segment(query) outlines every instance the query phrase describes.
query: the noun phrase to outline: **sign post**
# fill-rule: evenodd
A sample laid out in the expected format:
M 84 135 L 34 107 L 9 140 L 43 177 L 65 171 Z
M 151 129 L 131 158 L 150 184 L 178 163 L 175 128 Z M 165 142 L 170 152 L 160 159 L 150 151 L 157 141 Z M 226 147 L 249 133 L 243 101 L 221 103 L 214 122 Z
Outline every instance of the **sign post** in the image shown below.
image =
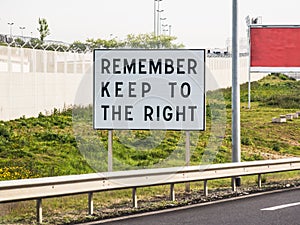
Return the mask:
M 113 170 L 113 130 L 108 130 L 108 172 L 112 172 Z
M 189 166 L 190 164 L 190 156 L 191 158 L 190 153 L 190 131 L 186 131 L 186 153 L 185 157 L 186 161 L 186 166 Z M 190 192 L 190 183 L 186 183 L 185 187 L 185 191 L 188 192 Z

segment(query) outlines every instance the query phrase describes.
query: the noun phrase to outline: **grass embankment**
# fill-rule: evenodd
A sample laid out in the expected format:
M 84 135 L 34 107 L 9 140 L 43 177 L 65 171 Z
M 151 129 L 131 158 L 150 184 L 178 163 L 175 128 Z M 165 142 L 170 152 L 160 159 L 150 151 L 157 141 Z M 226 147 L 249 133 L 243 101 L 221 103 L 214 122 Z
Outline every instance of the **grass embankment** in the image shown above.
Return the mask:
M 107 170 L 106 160 L 101 164 L 96 156 L 99 152 L 93 143 L 95 135 L 105 150 L 107 143 L 107 131 L 92 131 L 90 122 L 91 110 L 77 109 L 74 115 L 78 128 L 74 128 L 72 110 L 67 110 L 63 112 L 54 111 L 53 115 L 47 116 L 40 114 L 38 118 L 22 118 L 10 121 L 0 122 L 0 180 L 2 180 L 88 173 L 93 172 L 95 168 L 99 171 Z M 247 85 L 241 85 L 241 144 L 243 161 L 278 158 L 290 156 L 300 156 L 300 118 L 283 124 L 277 124 L 271 123 L 272 117 L 277 117 L 282 114 L 293 113 L 300 110 L 300 82 L 290 79 L 283 75 L 271 75 L 261 80 L 252 84 L 252 101 L 251 110 L 247 109 Z M 119 131 L 114 133 L 114 169 L 125 169 L 184 165 L 184 132 L 169 131 L 165 132 L 135 131 Z M 191 164 L 197 165 L 203 163 L 205 156 L 209 156 L 211 136 L 218 120 L 225 125 L 226 129 L 218 141 L 216 149 L 210 162 L 218 163 L 231 162 L 231 89 L 225 89 L 208 93 L 207 120 L 207 130 L 203 132 L 191 132 Z M 61 218 L 57 221 L 63 222 L 72 221 L 72 214 L 86 214 L 86 196 L 58 198 L 44 201 L 44 211 L 45 221 L 57 224 L 56 217 L 61 217 L 61 212 L 71 212 L 65 218 Z M 7 223 L 8 219 L 15 222 L 20 221 L 34 221 L 34 202 L 19 203 L 3 207 L 2 223 Z M 95 194 L 95 208 L 110 211 L 121 203 L 129 205 L 131 191 L 121 191 Z M 141 199 L 148 199 L 156 195 L 163 195 L 168 191 L 168 187 L 141 188 L 138 194 Z M 287 178 L 291 176 L 299 177 L 299 172 L 294 172 L 283 175 L 267 175 L 267 180 L 275 179 L 279 176 Z M 231 185 L 228 180 L 210 182 L 210 186 L 218 187 Z M 253 184 L 256 178 L 243 179 L 244 183 Z M 184 185 L 177 185 L 177 191 L 184 191 Z M 106 157 L 105 151 L 100 152 L 101 157 Z M 80 153 L 88 153 L 85 158 Z M 85 132 L 89 135 L 79 135 Z
M 56 109 L 51 117 L 40 114 L 38 118 L 22 118 L 10 121 L 0 123 L 0 180 L 2 179 L 38 177 L 64 175 L 92 172 L 83 157 L 79 154 L 76 141 L 72 131 L 72 118 L 69 110 L 60 114 Z

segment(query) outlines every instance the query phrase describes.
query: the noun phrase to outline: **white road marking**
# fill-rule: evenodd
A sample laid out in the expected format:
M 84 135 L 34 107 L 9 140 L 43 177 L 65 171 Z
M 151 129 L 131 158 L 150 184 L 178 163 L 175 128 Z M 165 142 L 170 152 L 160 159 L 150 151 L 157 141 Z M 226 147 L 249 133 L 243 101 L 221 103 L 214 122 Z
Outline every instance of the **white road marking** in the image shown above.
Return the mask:
M 281 209 L 295 206 L 300 205 L 300 202 L 295 202 L 297 203 L 286 204 L 272 207 L 260 209 L 263 211 L 272 211 Z

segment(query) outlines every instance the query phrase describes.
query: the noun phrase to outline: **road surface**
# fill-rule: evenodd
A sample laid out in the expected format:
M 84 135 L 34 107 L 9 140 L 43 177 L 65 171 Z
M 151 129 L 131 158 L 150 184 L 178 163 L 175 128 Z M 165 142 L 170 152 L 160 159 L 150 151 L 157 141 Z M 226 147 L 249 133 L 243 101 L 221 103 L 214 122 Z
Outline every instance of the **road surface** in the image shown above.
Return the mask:
M 99 224 L 114 225 L 300 225 L 300 189 L 296 189 L 294 190 L 280 192 L 233 200 L 218 202 L 207 205 L 199 205 L 185 208 L 173 209 L 172 210 L 156 212 L 150 215 L 139 216 L 115 221 L 86 223 L 95 225 Z

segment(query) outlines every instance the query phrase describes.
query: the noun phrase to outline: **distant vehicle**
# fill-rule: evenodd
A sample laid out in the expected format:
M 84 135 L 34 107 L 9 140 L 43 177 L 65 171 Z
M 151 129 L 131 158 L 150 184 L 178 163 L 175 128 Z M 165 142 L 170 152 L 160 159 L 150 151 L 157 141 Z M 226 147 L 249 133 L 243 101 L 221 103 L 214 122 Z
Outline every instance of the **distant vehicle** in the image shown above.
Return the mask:
M 219 56 L 224 55 L 228 55 L 229 53 L 227 49 L 222 49 L 216 48 L 214 49 L 208 49 L 207 52 L 209 55 L 217 55 Z

